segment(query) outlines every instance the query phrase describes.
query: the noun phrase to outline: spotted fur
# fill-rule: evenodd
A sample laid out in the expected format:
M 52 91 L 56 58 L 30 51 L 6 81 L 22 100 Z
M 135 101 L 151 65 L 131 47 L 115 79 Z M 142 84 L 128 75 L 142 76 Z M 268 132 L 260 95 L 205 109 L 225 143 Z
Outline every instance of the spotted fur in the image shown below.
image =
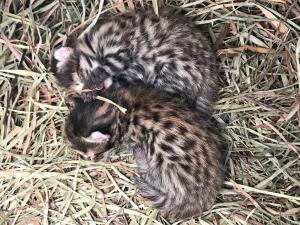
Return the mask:
M 114 82 L 131 82 L 137 79 L 162 90 L 180 95 L 198 107 L 210 111 L 217 97 L 218 84 L 214 53 L 209 43 L 198 28 L 185 18 L 172 10 L 164 10 L 158 18 L 153 12 L 128 12 L 114 16 L 100 23 L 79 38 L 72 47 L 61 47 L 54 52 L 53 65 L 53 70 L 60 86 L 66 89 L 80 92 L 84 89 L 100 89 L 105 88 L 103 81 L 109 77 L 115 77 Z M 85 92 L 81 96 L 86 100 L 90 100 L 94 94 Z
M 120 88 L 109 87 L 103 94 L 103 96 L 126 108 L 128 112 L 124 114 L 112 104 L 96 100 L 85 102 L 81 98 L 77 101 L 66 122 L 65 128 L 66 138 L 70 146 L 80 151 L 85 155 L 94 159 L 108 153 L 115 147 L 120 145 L 132 150 L 138 167 L 139 176 L 134 179 L 142 195 L 153 201 L 154 205 L 167 217 L 176 218 L 183 218 L 200 215 L 212 206 L 223 181 L 223 164 L 224 146 L 219 133 L 217 127 L 206 114 L 194 110 L 179 98 L 160 91 L 135 84 Z M 104 142 L 102 136 L 108 137 Z

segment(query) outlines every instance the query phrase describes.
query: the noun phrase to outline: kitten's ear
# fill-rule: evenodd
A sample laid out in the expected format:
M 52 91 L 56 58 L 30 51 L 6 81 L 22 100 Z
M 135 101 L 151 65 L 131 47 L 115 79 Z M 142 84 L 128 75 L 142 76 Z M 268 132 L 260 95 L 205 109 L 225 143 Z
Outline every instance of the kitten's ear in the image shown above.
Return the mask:
M 92 133 L 89 137 L 85 138 L 84 137 L 85 141 L 93 143 L 103 143 L 109 141 L 110 137 L 110 135 L 101 133 L 102 132 L 96 131 Z
M 68 61 L 71 56 L 74 52 L 74 49 L 70 47 L 62 47 L 57 49 L 56 49 L 54 53 L 54 60 L 55 58 L 58 62 L 58 65 L 57 66 L 63 65 L 66 61 Z

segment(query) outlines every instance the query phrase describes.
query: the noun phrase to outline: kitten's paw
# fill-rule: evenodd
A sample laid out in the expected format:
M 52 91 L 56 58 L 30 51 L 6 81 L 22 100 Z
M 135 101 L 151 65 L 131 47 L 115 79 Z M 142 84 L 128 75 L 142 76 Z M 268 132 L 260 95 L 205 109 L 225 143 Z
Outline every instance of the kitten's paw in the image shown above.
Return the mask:
M 80 96 L 83 100 L 85 102 L 90 102 L 95 99 L 96 99 L 97 95 L 98 95 L 97 92 L 91 91 L 89 92 L 85 92 L 80 95 Z
M 87 88 L 85 89 L 90 91 L 81 92 L 81 97 L 85 102 L 89 102 L 93 100 L 98 96 L 100 92 L 105 90 L 110 87 L 113 83 L 112 78 L 108 78 L 104 80 L 103 80 L 99 86 L 95 88 Z
M 108 162 L 110 161 L 110 157 L 112 153 L 112 151 L 111 150 L 97 154 L 94 160 L 94 161 L 99 162 Z

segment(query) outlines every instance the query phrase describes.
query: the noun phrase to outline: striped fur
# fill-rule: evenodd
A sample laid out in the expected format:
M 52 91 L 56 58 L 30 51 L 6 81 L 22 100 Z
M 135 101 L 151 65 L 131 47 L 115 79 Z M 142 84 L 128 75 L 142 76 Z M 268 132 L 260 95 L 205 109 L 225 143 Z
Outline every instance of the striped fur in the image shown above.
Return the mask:
M 95 26 L 92 30 L 85 34 L 75 42 L 74 47 L 62 47 L 55 51 L 53 62 L 53 68 L 59 84 L 66 89 L 80 92 L 84 89 L 103 89 L 102 81 L 109 77 L 115 77 L 114 81 L 129 82 L 138 79 L 159 89 L 182 96 L 199 108 L 204 108 L 209 112 L 217 98 L 218 82 L 214 54 L 209 43 L 197 27 L 188 21 L 185 17 L 175 13 L 171 10 L 164 10 L 159 18 L 153 12 L 128 12 L 109 18 Z M 85 100 L 93 96 L 93 92 L 81 94 Z
M 137 84 L 124 87 L 110 87 L 102 94 L 107 98 L 128 109 L 125 115 L 110 103 L 94 100 L 90 102 L 77 101 L 67 120 L 65 127 L 66 139 L 70 146 L 80 151 L 85 155 L 92 158 L 102 158 L 104 154 L 109 154 L 115 146 L 120 145 L 133 151 L 138 168 L 139 176 L 134 179 L 142 195 L 151 200 L 164 216 L 172 218 L 184 218 L 194 216 L 201 216 L 203 212 L 212 206 L 223 181 L 223 167 L 224 145 L 217 127 L 207 115 L 193 109 L 179 98 L 156 89 L 146 88 L 142 85 Z M 89 143 L 90 138 L 94 138 L 94 144 Z

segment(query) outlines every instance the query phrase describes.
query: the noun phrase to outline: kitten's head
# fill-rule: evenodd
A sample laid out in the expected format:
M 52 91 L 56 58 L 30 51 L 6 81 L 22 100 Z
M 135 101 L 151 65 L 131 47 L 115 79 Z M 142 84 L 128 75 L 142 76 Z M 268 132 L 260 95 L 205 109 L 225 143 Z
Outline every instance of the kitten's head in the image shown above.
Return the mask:
M 103 68 L 100 64 L 100 61 L 96 58 L 96 54 L 79 40 L 80 41 L 75 42 L 75 47 L 61 47 L 55 50 L 53 54 L 52 61 L 51 69 L 55 76 L 59 85 L 63 88 L 70 91 L 74 91 L 80 94 L 83 89 L 96 88 L 101 89 L 105 87 L 103 81 L 110 76 Z
M 75 53 L 75 49 L 71 47 L 62 47 L 57 49 L 56 49 L 53 55 L 52 62 L 52 69 L 59 85 L 63 88 L 67 90 L 74 91 L 79 93 L 82 91 L 84 84 L 84 78 L 82 75 L 79 64 L 79 60 L 78 59 L 79 55 Z
M 115 137 L 116 124 L 115 123 L 114 112 L 111 105 L 109 103 L 97 100 L 94 100 L 90 102 L 85 102 L 80 99 L 76 99 L 75 106 L 68 117 L 66 121 L 65 128 L 65 140 L 68 145 L 72 148 L 78 151 L 87 159 L 91 159 L 93 160 L 102 158 L 104 153 L 111 149 L 114 143 Z

